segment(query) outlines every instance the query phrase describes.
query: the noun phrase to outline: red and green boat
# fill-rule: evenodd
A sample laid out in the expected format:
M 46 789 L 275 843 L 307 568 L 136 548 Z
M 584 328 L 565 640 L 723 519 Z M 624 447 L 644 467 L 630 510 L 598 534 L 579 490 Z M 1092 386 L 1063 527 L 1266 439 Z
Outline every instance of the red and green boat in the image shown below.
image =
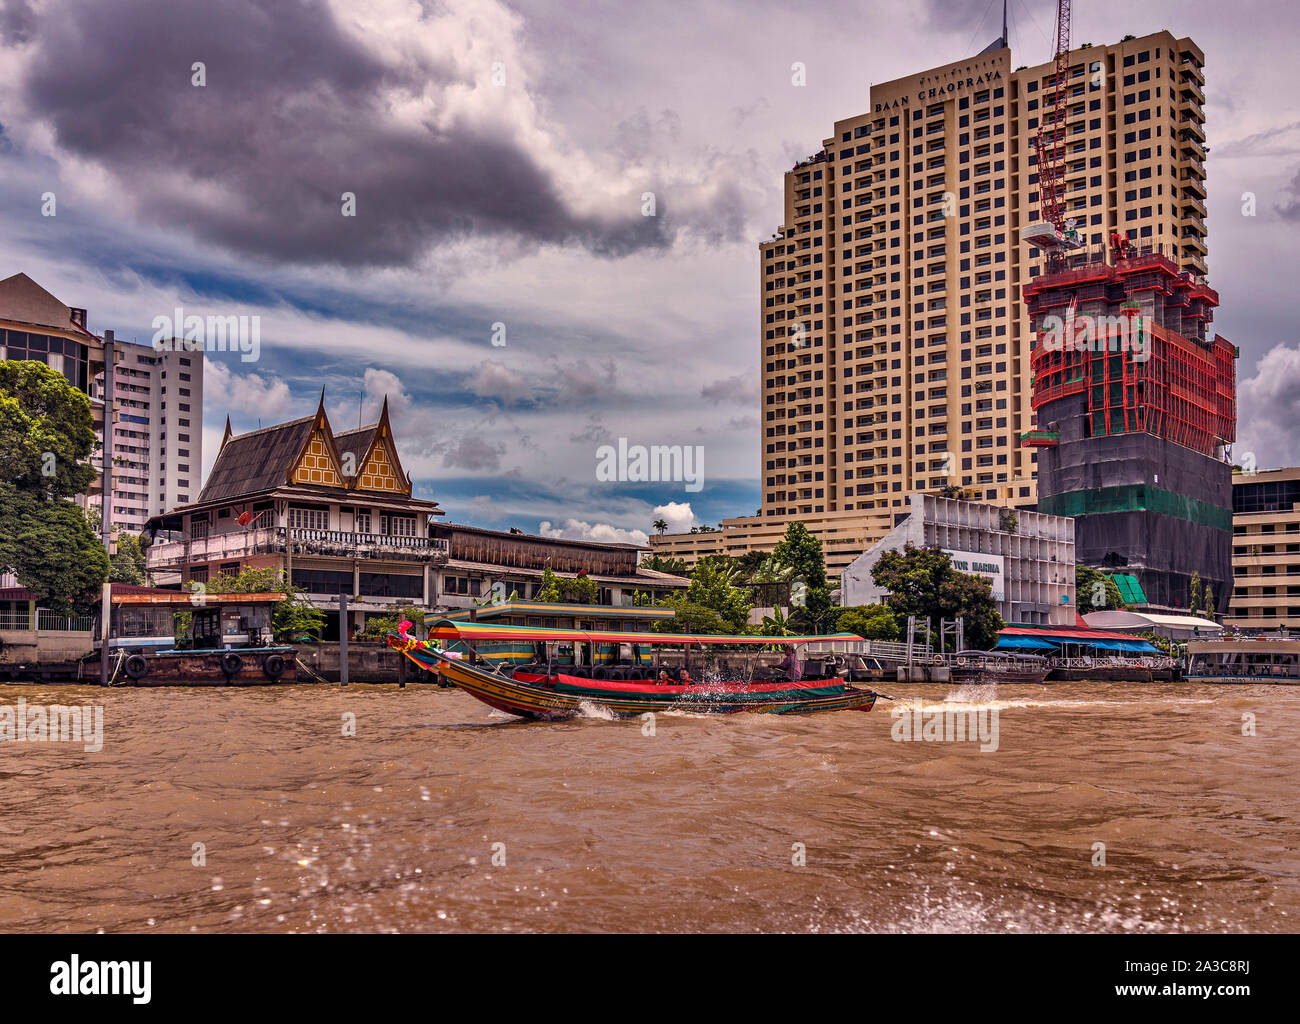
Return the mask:
M 525 718 L 553 721 L 601 709 L 621 718 L 662 711 L 726 714 L 748 711 L 772 714 L 805 714 L 844 710 L 871 711 L 879 694 L 851 684 L 871 677 L 871 668 L 851 651 L 862 639 L 854 634 L 779 637 L 588 631 L 442 620 L 431 625 L 427 639 L 389 633 L 387 642 L 418 665 L 496 709 Z M 513 663 L 521 644 L 531 647 L 532 661 Z

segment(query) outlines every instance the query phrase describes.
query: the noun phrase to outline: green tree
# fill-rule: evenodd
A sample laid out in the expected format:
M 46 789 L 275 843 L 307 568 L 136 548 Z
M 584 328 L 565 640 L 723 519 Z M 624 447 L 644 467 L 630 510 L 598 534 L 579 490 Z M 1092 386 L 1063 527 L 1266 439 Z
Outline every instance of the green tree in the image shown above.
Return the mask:
M 915 616 L 923 633 L 926 620 L 963 618 L 966 647 L 988 650 L 996 644 L 998 632 L 1004 625 L 992 595 L 991 584 L 987 579 L 955 570 L 948 555 L 936 547 L 918 548 L 908 544 L 903 551 L 885 551 L 872 570 L 873 581 L 890 593 L 886 602 L 893 612 L 901 633 L 908 616 Z
M 64 376 L 40 361 L 20 360 L 0 362 L 0 533 L 0 568 L 14 571 L 19 584 L 34 592 L 41 604 L 63 615 L 90 611 L 109 572 L 108 558 L 84 511 L 69 500 L 88 491 L 96 476 L 88 460 L 97 447 L 88 397 L 71 386 Z
M 1204 589 L 1204 595 L 1203 606 L 1208 615 L 1213 617 L 1216 611 L 1213 592 L 1210 583 L 1206 581 Z
M 1202 598 L 1202 582 L 1198 571 L 1193 573 L 1190 583 L 1189 602 L 1189 611 L 1194 614 L 1200 610 Z
M 42 362 L 22 360 L 0 362 L 0 464 L 7 480 L 19 491 L 49 501 L 71 498 L 87 492 L 96 478 L 95 469 L 86 461 L 98 447 L 89 398 L 71 386 L 65 377 Z
M 47 501 L 20 490 L 7 481 L 0 481 L 0 565 L 8 567 L 15 573 L 18 584 L 35 593 L 39 604 L 58 614 L 68 615 L 89 613 L 99 599 L 109 572 L 108 556 L 100 540 L 91 532 L 82 509 L 66 499 Z
M 545 603 L 599 604 L 599 586 L 585 574 L 574 578 L 566 578 L 558 576 L 547 566 L 543 570 L 542 585 L 536 600 Z
M 669 526 L 665 519 L 660 518 L 653 521 L 652 526 L 661 537 L 666 531 Z
M 674 618 L 658 621 L 653 628 L 660 632 L 700 632 L 738 634 L 746 631 L 751 602 L 746 592 L 734 584 L 731 573 L 712 560 L 702 560 L 693 573 L 690 585 L 684 594 L 675 594 L 666 599 L 666 605 L 674 610 Z
M 541 587 L 536 597 L 536 601 L 547 603 L 558 603 L 560 600 L 559 579 L 549 566 L 544 567 Z
M 686 562 L 683 558 L 660 555 L 656 553 L 644 559 L 639 563 L 641 568 L 685 577 L 689 575 L 690 571 Z
M 1080 615 L 1102 610 L 1123 610 L 1126 606 L 1118 586 L 1112 577 L 1086 565 L 1076 565 L 1075 575 L 1076 591 L 1076 610 Z
M 791 568 L 792 596 L 792 618 L 800 629 L 810 633 L 818 630 L 831 607 L 830 591 L 828 587 L 821 541 L 810 533 L 802 522 L 795 521 L 788 524 L 783 538 L 773 550 L 772 557 L 775 564 Z M 795 607 L 794 602 L 801 586 L 802 605 Z
M 110 559 L 109 582 L 137 585 L 145 585 L 145 555 L 140 535 L 124 532 L 116 534 L 116 551 Z
M 409 621 L 413 624 L 412 636 L 423 636 L 424 611 L 413 606 L 402 607 L 387 615 L 369 615 L 363 628 L 357 635 L 369 639 L 382 639 L 389 633 L 398 633 L 402 621 Z
M 898 622 L 891 608 L 883 603 L 856 607 L 846 607 L 839 612 L 835 626 L 836 632 L 851 632 L 867 640 L 895 641 L 900 638 Z
M 291 584 L 279 567 L 243 567 L 237 572 L 220 574 L 201 585 L 208 594 L 228 594 L 284 592 L 287 598 L 274 604 L 272 612 L 272 633 L 277 641 L 294 641 L 303 636 L 319 637 L 325 623 L 325 614 L 311 603 L 305 592 Z M 196 587 L 192 580 L 189 586 Z

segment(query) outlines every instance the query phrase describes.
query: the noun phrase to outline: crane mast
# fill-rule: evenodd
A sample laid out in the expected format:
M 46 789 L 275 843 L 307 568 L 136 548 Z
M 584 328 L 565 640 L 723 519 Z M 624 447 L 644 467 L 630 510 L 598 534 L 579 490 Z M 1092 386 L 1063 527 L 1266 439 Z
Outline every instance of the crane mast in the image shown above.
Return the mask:
M 1071 0 L 1058 0 L 1054 37 L 1053 72 L 1044 93 L 1042 115 L 1035 139 L 1041 219 L 1023 228 L 1022 237 L 1052 254 L 1075 248 L 1082 244 L 1067 222 L 1064 205 L 1065 146 L 1066 140 L 1065 121 L 1068 103 L 1070 38 L 1071 32 Z

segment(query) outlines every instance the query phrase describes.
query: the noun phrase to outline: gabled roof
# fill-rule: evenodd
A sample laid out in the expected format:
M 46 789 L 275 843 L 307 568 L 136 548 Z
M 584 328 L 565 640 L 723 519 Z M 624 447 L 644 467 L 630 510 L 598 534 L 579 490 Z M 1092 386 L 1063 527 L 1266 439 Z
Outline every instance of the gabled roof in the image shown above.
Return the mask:
M 232 434 L 228 416 L 220 450 L 206 482 L 193 505 L 256 495 L 287 486 L 308 488 L 320 486 L 293 482 L 292 475 L 319 424 L 340 465 L 345 452 L 353 454 L 355 474 L 360 475 L 376 445 L 384 444 L 410 497 L 411 481 L 401 466 L 389 424 L 386 398 L 378 423 L 341 433 L 334 434 L 324 408 L 324 389 L 314 415 L 239 435 Z M 355 491 L 357 477 L 345 477 L 347 491 Z M 389 492 L 357 491 L 358 495 Z M 436 508 L 436 502 L 423 503 Z M 328 488 L 332 493 L 340 488 Z
M 306 444 L 315 422 L 314 415 L 240 435 L 228 436 L 224 441 L 206 482 L 196 501 L 200 503 L 254 494 L 284 484 L 288 473 Z
M 353 455 L 353 464 L 357 473 L 363 468 L 377 431 L 377 425 L 371 425 L 354 430 L 335 434 L 335 440 L 341 459 L 349 453 Z
M 360 477 L 368 463 L 375 448 L 382 445 L 398 479 L 405 486 L 405 492 L 410 495 L 413 487 L 412 480 L 402 465 L 392 433 L 389 418 L 387 397 L 385 395 L 378 423 L 357 430 L 335 435 L 335 441 L 341 456 L 344 450 L 355 452 L 354 466 L 356 475 L 349 482 L 349 488 L 358 488 Z
M 73 310 L 24 273 L 18 273 L 0 281 L 0 318 L 41 327 L 45 327 L 74 332 L 95 338 L 84 326 L 73 321 Z

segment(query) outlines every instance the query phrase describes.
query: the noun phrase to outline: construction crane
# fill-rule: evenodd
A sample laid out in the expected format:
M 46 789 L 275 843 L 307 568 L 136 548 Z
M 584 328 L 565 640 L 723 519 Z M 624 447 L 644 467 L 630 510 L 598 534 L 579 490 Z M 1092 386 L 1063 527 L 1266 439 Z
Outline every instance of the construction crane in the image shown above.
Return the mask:
M 1022 228 L 1022 238 L 1048 251 L 1049 257 L 1082 246 L 1082 241 L 1074 230 L 1073 222 L 1067 219 L 1064 206 L 1065 144 L 1071 22 L 1071 0 L 1058 0 L 1054 39 L 1054 68 L 1050 82 L 1044 91 L 1039 129 L 1035 138 L 1041 220 Z

